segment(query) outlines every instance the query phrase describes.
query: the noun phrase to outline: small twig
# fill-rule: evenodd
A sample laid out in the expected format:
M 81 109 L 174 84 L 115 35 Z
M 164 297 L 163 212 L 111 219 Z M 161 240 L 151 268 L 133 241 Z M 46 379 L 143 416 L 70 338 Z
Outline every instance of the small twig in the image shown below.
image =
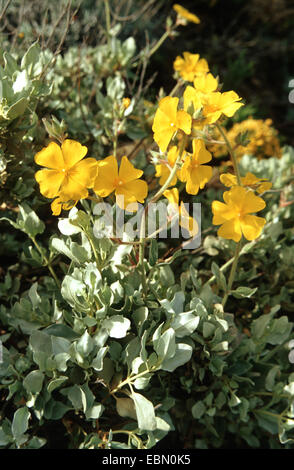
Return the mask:
M 8 7 L 11 2 L 11 0 L 7 0 L 7 1 L 0 15 L 0 22 L 1 22 L 3 17 L 5 14 Z
M 68 10 L 71 6 L 71 0 L 69 0 L 66 6 L 61 12 L 61 13 L 54 24 L 50 35 L 49 36 L 46 43 L 45 47 L 48 48 L 52 38 L 54 37 L 56 30 L 58 27 L 63 18 L 68 12 Z
M 112 15 L 115 20 L 118 21 L 124 22 L 126 21 L 130 22 L 134 22 L 138 20 L 152 4 L 155 3 L 156 0 L 148 0 L 150 1 L 146 3 L 140 11 L 127 16 L 120 16 L 115 13 L 112 10 L 111 13 Z

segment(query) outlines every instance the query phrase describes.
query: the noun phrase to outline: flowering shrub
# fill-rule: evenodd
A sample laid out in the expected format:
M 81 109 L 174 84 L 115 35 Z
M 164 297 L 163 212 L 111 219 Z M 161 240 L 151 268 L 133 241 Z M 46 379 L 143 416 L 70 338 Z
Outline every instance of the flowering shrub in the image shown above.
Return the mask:
M 287 316 L 292 312 L 293 278 L 293 174 L 294 150 L 286 146 L 278 156 L 273 147 L 267 145 L 264 160 L 253 144 L 243 157 L 237 152 L 242 143 L 227 130 L 227 123 L 245 104 L 235 90 L 221 90 L 220 79 L 211 73 L 208 62 L 192 51 L 174 59 L 175 85 L 168 95 L 161 91 L 155 104 L 145 99 L 144 72 L 138 82 L 137 77 L 164 40 L 190 21 L 197 27 L 201 19 L 176 3 L 160 40 L 137 54 L 135 38 L 119 39 L 120 25 L 113 24 L 109 2 L 105 0 L 105 27 L 100 46 L 68 49 L 63 55 L 33 43 L 21 61 L 18 53 L 3 53 L 0 135 L 1 152 L 2 254 L 12 246 L 18 261 L 4 266 L 0 292 L 1 351 L 0 380 L 2 407 L 0 422 L 0 446 L 11 448 L 55 447 L 49 424 L 55 423 L 64 448 L 152 448 L 172 431 L 177 431 L 177 446 L 189 448 L 246 447 L 293 447 L 294 373 L 288 356 L 293 342 L 293 324 Z M 230 156 L 230 164 L 220 166 L 213 149 L 219 147 Z M 243 121 L 241 132 L 252 129 Z

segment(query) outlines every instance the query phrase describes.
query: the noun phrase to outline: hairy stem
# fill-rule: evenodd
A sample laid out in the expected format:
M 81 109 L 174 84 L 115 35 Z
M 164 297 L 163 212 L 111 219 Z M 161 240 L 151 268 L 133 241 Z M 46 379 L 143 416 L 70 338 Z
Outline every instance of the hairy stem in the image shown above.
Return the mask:
M 38 243 L 34 237 L 30 237 L 35 246 L 39 252 L 41 256 L 44 263 L 47 267 L 55 281 L 56 285 L 60 288 L 60 282 L 49 260 L 45 254 L 43 250 Z
M 155 203 L 169 186 L 175 175 L 178 169 L 178 166 L 181 160 L 184 151 L 186 146 L 187 137 L 184 135 L 180 145 L 179 152 L 178 156 L 174 165 L 167 179 L 164 184 L 151 199 L 148 203 L 143 213 L 140 229 L 140 240 L 139 259 L 138 266 L 140 266 L 142 275 L 142 280 L 143 292 L 146 297 L 147 291 L 147 287 L 146 274 L 144 264 L 144 257 L 145 239 L 146 241 L 145 235 L 146 215 L 147 215 L 150 204 Z
M 238 260 L 241 247 L 241 241 L 240 241 L 236 244 L 236 248 L 232 266 L 231 269 L 228 282 L 227 290 L 222 302 L 223 307 L 225 306 L 227 299 L 230 293 L 235 276 Z
M 236 156 L 234 151 L 227 137 L 225 132 L 222 127 L 219 123 L 215 123 L 216 126 L 223 138 L 228 149 L 234 168 L 234 171 L 237 178 L 238 185 L 242 186 L 241 179 L 238 164 Z

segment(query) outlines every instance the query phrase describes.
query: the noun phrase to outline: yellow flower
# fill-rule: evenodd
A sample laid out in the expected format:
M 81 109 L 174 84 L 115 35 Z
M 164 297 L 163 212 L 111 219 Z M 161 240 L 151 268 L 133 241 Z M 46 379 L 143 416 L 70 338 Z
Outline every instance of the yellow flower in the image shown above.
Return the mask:
M 231 190 L 224 193 L 223 196 L 225 203 L 217 201 L 213 201 L 212 205 L 213 219 L 213 224 L 218 225 L 222 224 L 218 231 L 219 236 L 227 239 L 231 239 L 236 242 L 240 241 L 243 234 L 246 239 L 251 241 L 255 239 L 259 236 L 266 221 L 265 219 L 251 214 L 263 210 L 266 204 L 263 199 L 255 195 L 252 191 L 240 186 L 234 186 Z
M 205 116 L 207 124 L 211 124 L 215 122 L 224 114 L 228 117 L 232 117 L 239 108 L 245 104 L 237 102 L 243 99 L 237 95 L 234 91 L 229 91 L 223 93 L 219 92 L 215 92 L 208 94 L 204 106 L 203 111 L 203 115 Z
M 168 96 L 160 100 L 159 105 L 154 118 L 152 129 L 154 133 L 154 139 L 160 148 L 162 152 L 165 152 L 170 141 L 176 132 L 180 129 L 189 135 L 191 132 L 191 126 L 192 120 L 189 114 L 182 110 L 177 110 L 179 99 L 175 97 Z
M 155 175 L 156 177 L 160 177 L 159 183 L 162 187 L 163 186 L 169 176 L 172 169 L 173 168 L 179 153 L 177 146 L 172 146 L 168 152 L 167 159 L 168 160 L 163 162 L 165 163 L 161 163 L 155 166 L 156 170 L 156 174 Z M 169 186 L 174 186 L 177 182 L 177 175 L 175 175 L 171 182 Z
M 47 168 L 36 172 L 35 177 L 40 186 L 40 190 L 41 194 L 48 198 L 54 198 L 58 195 L 62 202 L 73 201 L 77 201 L 88 196 L 87 188 L 92 188 L 96 177 L 98 168 L 96 159 L 92 158 L 83 159 L 87 152 L 87 147 L 83 146 L 78 142 L 67 139 L 60 146 L 54 142 L 52 142 L 35 155 L 35 162 L 40 165 Z
M 163 191 L 163 194 L 168 200 L 172 208 L 173 216 L 179 215 L 179 222 L 182 227 L 189 231 L 190 234 L 193 238 L 197 234 L 199 229 L 196 220 L 190 216 L 187 211 L 183 202 L 182 201 L 179 207 L 179 193 L 177 188 L 171 188 L 173 189 Z
M 116 158 L 114 156 L 110 156 L 99 162 L 99 169 L 97 177 L 94 184 L 94 189 L 95 193 L 102 197 L 106 197 L 115 191 L 116 201 L 118 206 L 131 212 L 136 211 L 138 206 L 137 202 L 143 203 L 148 194 L 148 187 L 146 182 L 138 179 L 143 175 L 143 171 L 135 168 L 125 155 L 123 156 L 121 162 L 119 170 Z
M 189 52 L 183 52 L 183 58 L 180 56 L 176 57 L 173 66 L 174 66 L 174 70 L 180 73 L 180 75 L 184 80 L 192 82 L 198 76 L 200 76 L 209 72 L 209 67 L 207 61 L 204 59 L 200 59 L 199 54 L 193 54 Z
M 130 98 L 126 97 L 125 99 L 124 97 L 122 101 L 124 109 L 127 109 L 130 105 L 131 101 Z
M 260 194 L 268 190 L 272 187 L 272 183 L 270 182 L 266 179 L 262 179 L 257 177 L 253 174 L 249 172 L 248 171 L 245 177 L 241 177 L 241 181 L 242 185 L 247 186 L 251 188 L 256 190 L 258 194 Z M 225 173 L 221 175 L 220 174 L 220 179 L 223 184 L 228 187 L 231 187 L 237 185 L 237 179 L 235 175 L 229 173 Z
M 194 118 L 192 124 L 193 128 L 201 130 L 207 124 L 207 120 L 202 116 L 198 114 L 200 110 L 206 102 L 209 94 L 215 92 L 218 86 L 218 81 L 211 73 L 207 73 L 202 75 L 195 78 L 194 82 L 194 86 L 188 85 L 185 90 L 183 95 L 184 105 L 184 110 L 188 111 L 192 114 Z M 190 106 L 193 105 L 193 108 Z
M 184 109 L 186 112 L 191 105 L 192 104 L 193 106 L 193 110 L 194 112 L 202 107 L 201 95 L 200 94 L 195 88 L 189 85 L 188 85 L 185 90 L 183 95 L 184 105 Z
M 205 185 L 212 175 L 212 168 L 204 164 L 208 162 L 212 159 L 211 153 L 206 150 L 204 142 L 201 140 L 193 139 L 193 154 L 187 154 L 183 165 L 181 170 L 180 177 L 181 181 L 186 182 L 186 190 L 188 194 L 196 195 L 198 193 L 199 189 L 203 189 Z
M 218 81 L 211 73 L 207 73 L 207 74 L 199 76 L 194 79 L 194 88 L 199 92 L 204 95 L 211 93 L 216 91 L 218 87 Z
M 200 23 L 200 19 L 194 14 L 191 13 L 186 9 L 180 5 L 178 4 L 174 4 L 173 7 L 174 11 L 175 10 L 179 16 L 191 22 L 195 22 L 193 23 L 198 24 Z

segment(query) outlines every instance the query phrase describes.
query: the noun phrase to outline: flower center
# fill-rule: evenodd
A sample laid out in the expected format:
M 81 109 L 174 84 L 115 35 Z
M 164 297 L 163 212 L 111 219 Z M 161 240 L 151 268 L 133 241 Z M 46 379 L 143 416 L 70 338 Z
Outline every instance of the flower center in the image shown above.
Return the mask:
M 190 167 L 191 165 L 192 169 L 197 168 L 199 167 L 199 163 L 197 161 L 193 160 L 192 160 L 190 164 Z
M 117 178 L 114 183 L 115 187 L 120 187 L 125 183 L 119 178 Z

